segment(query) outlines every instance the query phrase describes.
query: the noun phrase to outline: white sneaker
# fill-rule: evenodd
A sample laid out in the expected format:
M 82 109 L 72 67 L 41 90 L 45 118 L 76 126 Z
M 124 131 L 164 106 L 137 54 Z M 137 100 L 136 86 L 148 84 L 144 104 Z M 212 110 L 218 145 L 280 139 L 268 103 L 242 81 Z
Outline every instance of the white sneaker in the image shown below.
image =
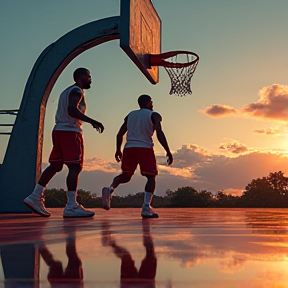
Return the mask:
M 143 203 L 142 208 L 141 214 L 142 218 L 159 218 L 159 215 L 153 211 L 153 208 L 148 204 L 144 204 Z
M 74 218 L 89 217 L 93 217 L 95 214 L 95 212 L 88 210 L 87 210 L 81 205 L 77 203 L 75 205 L 71 206 L 66 205 L 66 206 L 63 213 L 63 217 L 66 218 Z
M 30 195 L 23 200 L 23 201 L 25 205 L 29 207 L 32 211 L 41 216 L 46 217 L 48 217 L 52 214 L 48 211 L 47 211 L 44 204 L 45 200 L 43 196 L 39 198 L 38 198 L 34 196 Z
M 111 194 L 109 190 L 109 187 L 103 187 L 102 190 L 102 207 L 106 210 L 110 210 L 111 206 Z

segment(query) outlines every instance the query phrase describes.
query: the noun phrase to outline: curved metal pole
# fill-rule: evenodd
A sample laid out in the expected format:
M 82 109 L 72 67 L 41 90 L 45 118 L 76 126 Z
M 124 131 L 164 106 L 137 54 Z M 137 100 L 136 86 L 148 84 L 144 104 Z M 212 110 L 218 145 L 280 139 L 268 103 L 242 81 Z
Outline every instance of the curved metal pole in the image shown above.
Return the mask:
M 3 163 L 0 167 L 0 213 L 25 212 L 29 211 L 22 202 L 24 198 L 30 194 L 39 178 L 41 173 L 44 120 L 47 100 L 54 85 L 59 76 L 66 66 L 77 56 L 87 50 L 100 44 L 120 37 L 120 16 L 116 16 L 95 21 L 79 27 L 69 32 L 47 47 L 41 54 L 34 65 L 27 82 L 18 114 L 9 141 Z

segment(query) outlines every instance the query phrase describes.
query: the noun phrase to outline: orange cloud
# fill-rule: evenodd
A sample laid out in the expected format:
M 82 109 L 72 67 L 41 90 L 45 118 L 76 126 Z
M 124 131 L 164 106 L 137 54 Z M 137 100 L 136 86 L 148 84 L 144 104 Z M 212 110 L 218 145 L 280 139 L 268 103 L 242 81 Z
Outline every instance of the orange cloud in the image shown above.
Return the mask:
M 184 178 L 196 179 L 197 177 L 193 174 L 193 170 L 190 168 L 189 167 L 185 168 L 176 168 L 168 166 L 162 165 L 158 165 L 159 173 L 164 173 L 177 176 L 180 176 Z
M 239 142 L 234 140 L 232 143 L 221 144 L 219 147 L 221 149 L 231 152 L 235 154 L 241 154 L 245 153 L 249 151 L 248 147 L 244 144 L 239 143 Z
M 254 131 L 254 133 L 259 134 L 273 136 L 280 136 L 287 135 L 287 128 L 279 127 L 281 128 L 274 128 L 270 127 L 266 129 L 258 129 Z
M 211 117 L 216 117 L 214 118 L 221 117 L 222 117 L 233 114 L 237 114 L 237 110 L 232 107 L 225 105 L 215 104 L 208 107 L 203 110 L 199 110 L 199 112 L 203 113 Z
M 253 103 L 247 105 L 242 108 L 241 111 L 244 115 L 260 118 L 264 118 L 275 119 L 273 120 L 288 122 L 288 87 L 283 85 L 277 84 L 273 84 L 275 85 L 263 87 L 259 92 L 259 100 Z
M 121 172 L 120 167 L 120 165 L 116 162 L 110 162 L 103 159 L 101 158 L 96 157 L 89 159 L 85 159 L 83 165 L 83 170 L 86 171 L 93 171 L 98 170 L 111 173 L 112 172 L 117 173 Z
M 259 134 L 273 135 L 277 134 L 277 131 L 272 128 L 267 128 L 269 129 L 258 129 L 254 131 L 254 133 Z

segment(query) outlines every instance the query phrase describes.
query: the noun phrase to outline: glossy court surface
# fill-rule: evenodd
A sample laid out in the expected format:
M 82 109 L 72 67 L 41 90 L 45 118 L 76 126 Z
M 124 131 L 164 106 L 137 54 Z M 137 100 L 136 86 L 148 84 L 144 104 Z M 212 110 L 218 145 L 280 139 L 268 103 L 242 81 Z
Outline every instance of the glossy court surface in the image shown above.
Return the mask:
M 156 209 L 161 218 L 141 220 L 140 209 L 112 209 L 108 211 L 97 209 L 93 219 L 62 219 L 62 209 L 50 209 L 53 215 L 49 218 L 42 218 L 34 214 L 0 214 L 0 251 L 1 255 L 0 278 L 0 287 L 10 288 L 19 287 L 53 287 L 87 288 L 94 287 L 151 288 L 192 287 L 223 288 L 230 287 L 281 288 L 288 287 L 288 209 Z

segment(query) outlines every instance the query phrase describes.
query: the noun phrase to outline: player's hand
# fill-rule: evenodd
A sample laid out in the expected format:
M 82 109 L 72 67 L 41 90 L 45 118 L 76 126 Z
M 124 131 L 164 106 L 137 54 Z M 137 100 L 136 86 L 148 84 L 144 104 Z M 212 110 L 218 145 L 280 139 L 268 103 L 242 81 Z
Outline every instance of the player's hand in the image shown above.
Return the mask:
M 171 152 L 167 152 L 166 156 L 167 158 L 167 165 L 171 165 L 173 162 L 173 154 L 172 156 Z
M 96 121 L 92 123 L 93 128 L 94 128 L 100 133 L 102 133 L 104 131 L 104 127 L 103 124 L 97 121 Z
M 117 162 L 120 162 L 122 158 L 122 153 L 119 149 L 119 151 L 117 150 L 115 154 L 115 158 Z

